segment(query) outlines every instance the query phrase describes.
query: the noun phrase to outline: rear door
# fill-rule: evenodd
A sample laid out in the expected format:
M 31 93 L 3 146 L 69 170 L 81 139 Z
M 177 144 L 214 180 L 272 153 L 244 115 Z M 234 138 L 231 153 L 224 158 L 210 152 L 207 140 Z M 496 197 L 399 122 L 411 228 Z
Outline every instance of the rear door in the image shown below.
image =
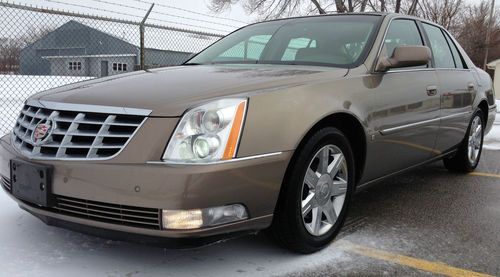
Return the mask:
M 434 148 L 439 128 L 440 99 L 437 86 L 438 82 L 434 68 L 429 65 L 417 67 L 392 69 L 384 73 L 375 73 L 370 77 L 375 85 L 366 95 L 372 109 L 370 113 L 370 123 L 380 135 L 371 138 L 373 143 L 369 148 L 368 158 L 365 178 L 369 180 L 384 176 L 423 162 L 437 155 Z M 415 20 L 409 19 L 396 19 L 391 22 L 386 34 L 380 56 L 391 56 L 396 46 L 413 45 L 424 45 L 424 40 L 420 29 Z
M 474 77 L 464 60 L 454 42 L 448 34 L 448 33 L 439 27 L 426 23 L 422 23 L 424 29 L 430 44 L 438 78 L 441 95 L 441 118 L 439 134 L 436 143 L 436 150 L 443 153 L 458 145 L 463 139 L 467 130 L 472 110 L 472 105 L 476 92 L 476 82 Z

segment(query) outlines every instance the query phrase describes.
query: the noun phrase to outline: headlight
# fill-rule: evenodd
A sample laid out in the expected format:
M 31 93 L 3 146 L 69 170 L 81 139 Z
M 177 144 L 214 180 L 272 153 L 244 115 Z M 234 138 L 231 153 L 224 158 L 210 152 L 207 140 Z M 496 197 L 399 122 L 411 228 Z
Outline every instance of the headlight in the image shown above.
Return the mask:
M 186 163 L 199 162 L 199 163 L 233 159 L 235 156 L 245 116 L 247 101 L 246 99 L 221 99 L 190 110 L 184 115 L 171 138 L 163 157 L 163 161 L 168 161 Z

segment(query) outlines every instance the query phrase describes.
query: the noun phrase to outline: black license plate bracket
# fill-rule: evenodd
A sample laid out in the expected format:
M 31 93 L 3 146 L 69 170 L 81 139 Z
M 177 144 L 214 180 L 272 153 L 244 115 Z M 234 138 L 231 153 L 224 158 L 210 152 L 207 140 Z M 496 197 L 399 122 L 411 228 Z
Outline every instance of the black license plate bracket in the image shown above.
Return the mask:
M 32 163 L 17 159 L 12 159 L 10 162 L 10 168 L 12 188 L 12 194 L 17 198 L 30 203 L 45 207 L 49 207 L 53 205 L 52 184 L 52 176 L 53 168 L 50 166 Z

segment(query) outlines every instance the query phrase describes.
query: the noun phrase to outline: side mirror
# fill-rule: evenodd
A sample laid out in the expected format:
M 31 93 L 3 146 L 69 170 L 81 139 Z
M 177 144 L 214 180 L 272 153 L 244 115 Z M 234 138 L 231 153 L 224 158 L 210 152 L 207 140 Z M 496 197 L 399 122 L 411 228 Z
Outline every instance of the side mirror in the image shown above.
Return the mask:
M 380 57 L 376 67 L 376 71 L 384 72 L 392 68 L 396 68 L 411 67 L 416 66 L 427 65 L 431 58 L 431 50 L 426 46 L 399 46 L 395 48 L 393 53 L 391 57 Z

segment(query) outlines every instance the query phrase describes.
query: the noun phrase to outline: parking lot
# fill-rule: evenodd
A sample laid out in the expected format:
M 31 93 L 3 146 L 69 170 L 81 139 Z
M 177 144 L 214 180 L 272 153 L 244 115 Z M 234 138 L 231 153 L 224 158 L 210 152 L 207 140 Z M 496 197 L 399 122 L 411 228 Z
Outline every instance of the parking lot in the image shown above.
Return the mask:
M 456 276 L 500 275 L 500 151 L 485 150 L 476 173 L 465 175 L 451 174 L 438 162 L 387 180 L 360 191 L 355 197 L 346 226 L 335 243 L 321 252 L 311 255 L 297 255 L 277 247 L 262 234 L 248 236 L 202 248 L 187 250 L 170 250 L 140 245 L 105 240 L 69 231 L 47 226 L 32 216 L 22 211 L 4 194 L 0 194 L 0 257 L 2 261 L 2 273 L 6 276 L 128 276 L 253 276 L 318 276 L 347 275 L 421 275 L 432 274 Z

